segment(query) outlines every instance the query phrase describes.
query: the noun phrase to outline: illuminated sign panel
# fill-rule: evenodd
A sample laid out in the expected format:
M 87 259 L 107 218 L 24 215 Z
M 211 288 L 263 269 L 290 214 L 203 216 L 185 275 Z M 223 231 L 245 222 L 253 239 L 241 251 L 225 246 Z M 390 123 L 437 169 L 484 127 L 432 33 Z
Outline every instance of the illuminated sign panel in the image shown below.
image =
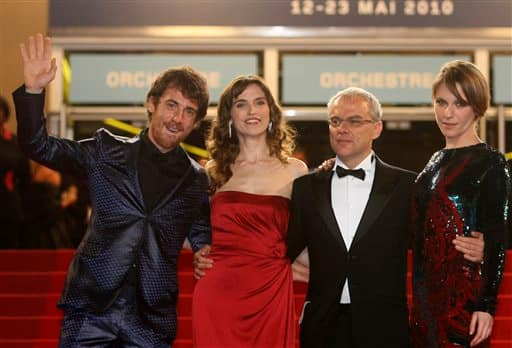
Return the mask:
M 493 55 L 492 86 L 492 98 L 494 104 L 512 104 L 512 55 Z
M 468 60 L 472 58 L 468 55 L 352 55 L 322 54 L 318 55 L 306 54 L 285 54 L 281 57 L 282 69 L 281 92 L 283 104 L 294 105 L 325 105 L 331 96 L 335 95 L 339 91 L 351 86 L 359 87 L 369 90 L 384 104 L 410 105 L 431 103 L 431 85 L 442 64 L 455 59 Z
M 183 65 L 188 65 L 198 70 L 206 77 L 210 91 L 210 102 L 216 104 L 224 87 L 235 77 L 242 74 L 258 74 L 258 54 L 252 54 L 101 54 L 71 53 L 69 59 L 72 73 L 69 102 L 77 104 L 132 104 L 139 105 L 145 102 L 146 94 L 151 84 L 159 73 L 168 68 Z

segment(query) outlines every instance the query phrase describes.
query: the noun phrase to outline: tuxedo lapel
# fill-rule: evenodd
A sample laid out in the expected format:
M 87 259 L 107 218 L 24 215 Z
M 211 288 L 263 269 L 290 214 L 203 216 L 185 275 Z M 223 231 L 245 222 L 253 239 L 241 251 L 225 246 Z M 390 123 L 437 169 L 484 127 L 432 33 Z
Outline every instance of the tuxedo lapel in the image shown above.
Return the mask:
M 313 192 L 315 196 L 315 202 L 320 215 L 328 227 L 329 232 L 331 233 L 342 249 L 346 252 L 347 250 L 332 208 L 331 191 L 331 179 L 334 172 L 332 171 L 323 171 L 315 174 Z
M 137 207 L 142 213 L 145 210 L 143 197 L 138 175 L 138 166 L 137 159 L 138 161 L 141 145 L 141 133 L 139 135 L 133 138 L 129 139 L 126 145 L 122 147 L 123 149 L 122 155 L 124 158 L 125 163 L 120 163 L 117 161 L 113 160 L 112 168 L 124 168 L 126 175 L 122 180 L 126 182 L 124 186 L 128 190 L 133 194 L 124 198 L 129 199 L 133 199 L 133 205 Z
M 352 245 L 356 244 L 369 230 L 388 202 L 392 195 L 397 181 L 397 176 L 390 170 L 386 166 L 377 156 L 376 159 L 376 168 L 374 180 L 368 201 L 368 202 L 362 216 L 352 243 Z

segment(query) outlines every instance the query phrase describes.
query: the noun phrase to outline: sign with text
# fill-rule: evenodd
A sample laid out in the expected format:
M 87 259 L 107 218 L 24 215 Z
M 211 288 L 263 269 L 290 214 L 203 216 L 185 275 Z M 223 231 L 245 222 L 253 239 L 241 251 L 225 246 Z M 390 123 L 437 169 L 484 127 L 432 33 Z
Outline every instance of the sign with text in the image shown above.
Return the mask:
M 59 28 L 109 27 L 180 26 L 184 25 L 203 26 L 289 26 L 312 27 L 439 27 L 449 28 L 500 27 L 510 27 L 512 22 L 512 1 L 508 0 L 312 0 L 289 0 L 269 1 L 247 0 L 170 0 L 166 1 L 146 0 L 119 0 L 115 1 L 95 0 L 50 0 L 50 32 Z
M 130 104 L 139 105 L 145 102 L 146 94 L 152 83 L 159 73 L 168 68 L 183 65 L 188 65 L 198 70 L 206 77 L 209 87 L 211 104 L 217 102 L 223 89 L 234 77 L 244 74 L 258 74 L 258 54 L 134 54 L 103 54 L 71 53 L 69 58 L 72 74 L 69 102 L 76 104 Z
M 410 105 L 431 103 L 431 86 L 434 78 L 443 64 L 454 59 L 471 60 L 470 55 L 352 55 L 322 54 L 318 55 L 308 54 L 285 54 L 281 57 L 282 69 L 281 92 L 283 105 L 325 105 L 329 99 L 339 91 L 350 86 L 361 87 L 371 92 L 384 104 Z
M 512 104 L 512 55 L 493 55 L 492 66 L 493 68 L 492 73 L 492 97 L 494 104 Z

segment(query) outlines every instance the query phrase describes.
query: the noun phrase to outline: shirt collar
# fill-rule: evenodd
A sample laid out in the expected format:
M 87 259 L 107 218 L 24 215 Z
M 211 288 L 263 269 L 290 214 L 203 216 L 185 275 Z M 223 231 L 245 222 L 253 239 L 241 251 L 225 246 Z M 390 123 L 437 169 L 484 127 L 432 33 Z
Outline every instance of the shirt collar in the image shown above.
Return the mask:
M 365 159 L 352 169 L 357 169 L 361 168 L 362 169 L 367 173 L 368 173 L 374 170 L 375 166 L 375 155 L 373 151 L 373 149 L 371 152 Z M 336 166 L 340 166 L 346 169 L 350 169 L 337 157 L 335 163 L 333 167 L 333 172 L 334 170 L 335 172 Z
M 148 135 L 148 129 L 140 134 L 142 149 L 142 153 L 153 158 L 159 159 L 159 160 L 167 162 L 171 162 L 175 161 L 177 156 L 179 155 L 179 151 L 178 146 L 174 149 L 163 154 L 153 143 L 150 139 Z

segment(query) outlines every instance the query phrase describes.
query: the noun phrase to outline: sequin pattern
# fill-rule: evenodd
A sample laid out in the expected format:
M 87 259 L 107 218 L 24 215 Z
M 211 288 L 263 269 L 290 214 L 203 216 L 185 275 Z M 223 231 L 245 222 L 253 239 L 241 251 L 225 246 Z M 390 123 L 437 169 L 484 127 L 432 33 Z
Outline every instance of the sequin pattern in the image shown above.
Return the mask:
M 436 347 L 469 347 L 470 338 L 468 334 L 472 311 L 483 311 L 494 314 L 498 291 L 504 268 L 505 248 L 504 244 L 511 187 L 510 175 L 504 157 L 486 144 L 479 144 L 468 147 L 442 150 L 434 154 L 429 162 L 415 181 L 411 225 L 414 234 L 413 253 L 414 257 L 413 282 L 412 335 L 413 347 L 423 348 Z M 467 261 L 453 246 L 452 241 L 457 235 L 468 235 L 475 230 L 483 232 L 485 241 L 484 263 L 480 264 Z M 485 343 L 479 347 L 486 347 Z

